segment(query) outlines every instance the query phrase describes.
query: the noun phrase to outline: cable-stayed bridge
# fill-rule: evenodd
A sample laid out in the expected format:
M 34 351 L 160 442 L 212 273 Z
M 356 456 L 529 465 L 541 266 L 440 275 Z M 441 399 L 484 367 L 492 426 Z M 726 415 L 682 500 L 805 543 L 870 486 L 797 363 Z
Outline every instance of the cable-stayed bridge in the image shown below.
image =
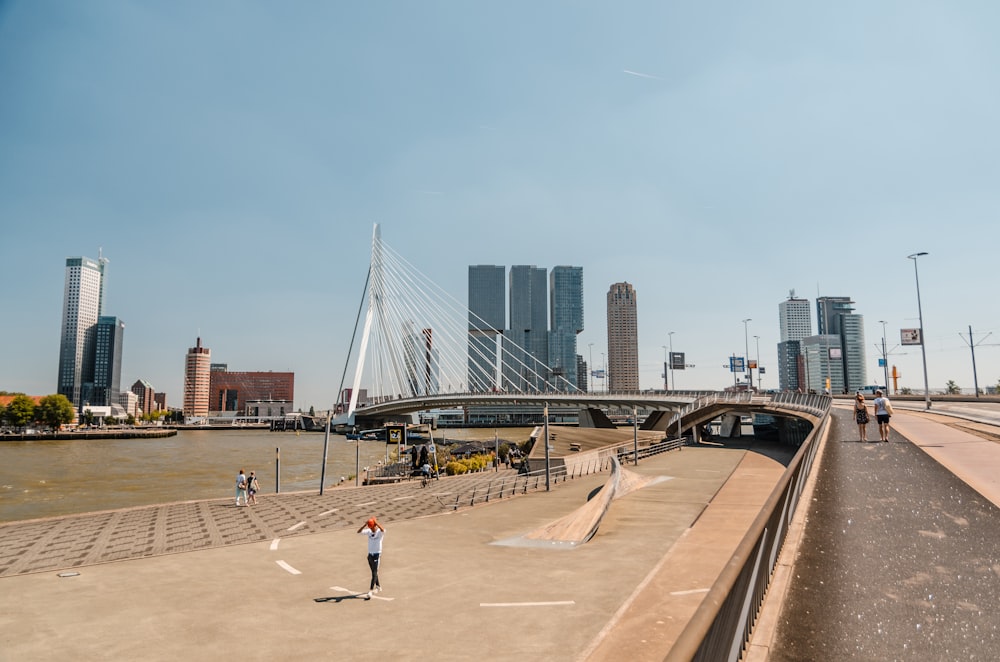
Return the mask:
M 414 412 L 472 406 L 558 406 L 579 408 L 580 427 L 615 427 L 603 409 L 650 411 L 642 426 L 653 431 L 695 426 L 725 410 L 738 422 L 740 414 L 765 413 L 780 416 L 821 416 L 830 407 L 828 398 L 814 403 L 815 397 L 788 393 L 773 395 L 743 393 L 639 391 L 635 392 L 584 392 L 485 321 L 382 241 L 378 224 L 373 232 L 369 273 L 352 343 L 357 339 L 358 351 L 349 400 L 341 399 L 332 424 L 353 426 L 357 416 L 369 420 L 387 419 Z M 346 366 L 339 391 L 343 395 Z
M 382 240 L 378 224 L 373 231 L 369 272 L 354 334 L 357 345 L 357 357 L 349 398 L 342 398 L 334 423 L 353 425 L 356 416 L 375 417 L 442 408 L 476 405 L 564 405 L 592 409 L 600 407 L 639 407 L 658 410 L 675 410 L 694 401 L 698 393 L 596 393 L 583 391 L 557 371 L 541 362 L 529 351 L 471 311 L 469 307 L 434 282 Z

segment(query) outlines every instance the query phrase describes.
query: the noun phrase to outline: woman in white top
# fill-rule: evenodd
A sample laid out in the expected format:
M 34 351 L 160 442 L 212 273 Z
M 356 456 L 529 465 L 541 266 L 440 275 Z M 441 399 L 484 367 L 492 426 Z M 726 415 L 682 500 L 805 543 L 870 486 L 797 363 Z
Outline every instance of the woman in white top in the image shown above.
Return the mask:
M 875 398 L 873 404 L 880 433 L 881 441 L 885 442 L 889 441 L 891 409 L 891 404 L 888 399 L 884 397 L 881 390 L 875 390 Z

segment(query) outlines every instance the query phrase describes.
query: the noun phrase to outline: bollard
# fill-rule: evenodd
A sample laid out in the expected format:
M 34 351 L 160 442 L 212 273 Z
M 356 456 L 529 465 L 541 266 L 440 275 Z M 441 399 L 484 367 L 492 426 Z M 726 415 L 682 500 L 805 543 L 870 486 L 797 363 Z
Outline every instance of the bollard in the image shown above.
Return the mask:
M 280 447 L 276 447 L 276 460 L 275 483 L 275 494 L 280 493 Z

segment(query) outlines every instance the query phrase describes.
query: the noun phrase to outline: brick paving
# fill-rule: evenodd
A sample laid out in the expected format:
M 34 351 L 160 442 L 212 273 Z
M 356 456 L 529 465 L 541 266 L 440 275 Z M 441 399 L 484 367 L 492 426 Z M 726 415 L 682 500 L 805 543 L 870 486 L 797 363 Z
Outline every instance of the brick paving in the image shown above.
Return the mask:
M 491 499 L 512 497 L 523 492 L 525 481 L 516 471 L 503 469 L 499 472 L 482 472 L 463 476 L 443 477 L 423 488 L 418 479 L 383 485 L 330 488 L 321 497 L 316 491 L 258 495 L 258 505 L 237 508 L 232 498 L 183 502 L 0 524 L 0 577 L 70 569 L 97 564 L 248 543 L 355 527 L 372 514 L 387 522 L 439 513 L 470 505 L 474 496 L 477 504 L 489 495 Z

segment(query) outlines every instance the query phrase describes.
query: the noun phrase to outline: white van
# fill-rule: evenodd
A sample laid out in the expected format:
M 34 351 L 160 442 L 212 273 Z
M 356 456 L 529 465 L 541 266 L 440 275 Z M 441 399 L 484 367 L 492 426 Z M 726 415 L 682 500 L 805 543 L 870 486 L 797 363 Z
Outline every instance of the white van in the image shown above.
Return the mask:
M 886 387 L 877 385 L 867 385 L 861 387 L 857 392 L 864 395 L 875 395 L 875 390 L 881 390 L 883 394 L 887 394 L 887 390 Z

